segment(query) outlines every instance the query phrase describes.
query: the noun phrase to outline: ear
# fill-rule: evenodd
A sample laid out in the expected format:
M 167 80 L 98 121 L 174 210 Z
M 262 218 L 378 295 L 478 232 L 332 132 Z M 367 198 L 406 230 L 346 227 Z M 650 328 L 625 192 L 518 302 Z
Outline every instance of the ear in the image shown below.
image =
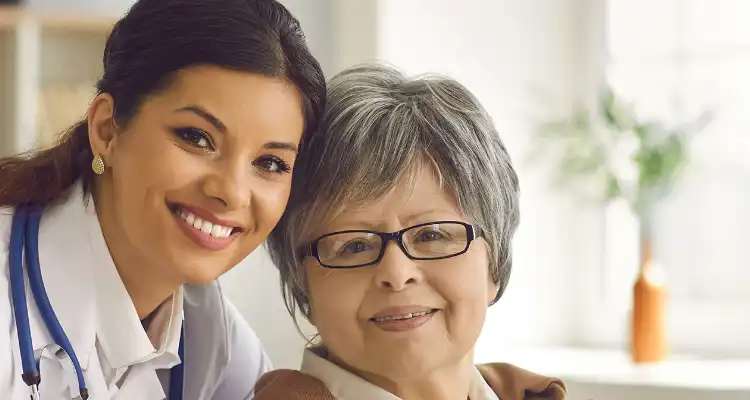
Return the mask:
M 491 272 L 488 275 L 487 285 L 488 283 L 487 290 L 487 302 L 488 306 L 494 301 L 497 294 L 500 288 L 499 285 L 494 282 Z
M 297 305 L 298 308 L 297 311 L 304 316 L 306 320 L 314 326 L 312 309 L 309 298 L 307 294 L 303 284 L 296 281 L 295 277 L 290 277 L 289 284 L 292 288 L 292 292 L 293 300 Z M 303 279 L 305 278 L 297 277 L 297 279 Z
M 101 93 L 94 99 L 89 108 L 88 113 L 88 127 L 89 139 L 93 154 L 101 156 L 106 166 L 111 164 L 111 159 L 113 150 L 117 140 L 116 130 L 116 126 L 114 118 L 114 99 L 109 93 Z
M 313 312 L 313 308 L 310 302 L 310 299 L 305 294 L 304 299 L 304 303 L 306 308 L 306 312 L 302 312 L 304 313 L 307 320 L 311 325 L 317 329 L 317 326 L 315 322 L 315 313 Z

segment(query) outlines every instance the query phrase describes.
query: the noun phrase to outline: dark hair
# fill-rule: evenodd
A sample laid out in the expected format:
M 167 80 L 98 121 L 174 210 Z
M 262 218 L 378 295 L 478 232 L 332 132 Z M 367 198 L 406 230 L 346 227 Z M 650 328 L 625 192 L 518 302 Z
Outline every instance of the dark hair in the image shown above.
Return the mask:
M 114 99 L 114 116 L 119 126 L 126 126 L 146 97 L 168 87 L 177 72 L 190 66 L 209 65 L 287 79 L 299 89 L 303 100 L 305 124 L 302 140 L 315 130 L 325 102 L 325 79 L 319 64 L 309 51 L 299 23 L 284 6 L 273 0 L 138 0 L 113 28 L 107 40 L 103 57 L 104 73 L 97 85 L 97 93 L 109 93 Z M 88 136 L 88 122 L 83 120 L 64 132 L 56 145 L 50 148 L 0 159 L 0 206 L 49 203 L 62 195 L 81 178 L 85 189 L 89 191 L 93 178 L 91 163 L 93 157 Z

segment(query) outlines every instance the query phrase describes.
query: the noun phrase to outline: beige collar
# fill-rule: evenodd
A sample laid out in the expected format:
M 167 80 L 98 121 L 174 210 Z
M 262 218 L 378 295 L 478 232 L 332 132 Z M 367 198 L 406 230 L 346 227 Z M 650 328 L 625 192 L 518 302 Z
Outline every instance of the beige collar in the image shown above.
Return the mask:
M 321 380 L 337 400 L 401 400 L 397 396 L 349 372 L 307 348 L 304 353 L 300 371 Z M 469 396 L 469 400 L 499 400 L 488 384 L 484 380 L 478 370 L 474 367 Z

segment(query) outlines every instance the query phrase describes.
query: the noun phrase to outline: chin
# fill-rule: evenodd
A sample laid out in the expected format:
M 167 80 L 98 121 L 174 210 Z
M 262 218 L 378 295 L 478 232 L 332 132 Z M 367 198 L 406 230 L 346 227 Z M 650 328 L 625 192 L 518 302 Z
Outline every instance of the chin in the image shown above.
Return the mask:
M 169 264 L 173 266 L 176 275 L 180 277 L 180 280 L 193 284 L 201 285 L 208 284 L 216 280 L 224 273 L 234 266 L 229 260 L 229 257 L 225 257 L 207 256 L 204 254 L 188 251 L 185 249 L 176 249 L 171 259 Z
M 379 375 L 390 379 L 399 380 L 408 377 L 418 377 L 428 375 L 437 368 L 440 363 L 435 360 L 433 356 L 428 353 L 416 354 L 405 354 L 403 353 L 396 356 L 392 355 L 388 356 L 384 359 L 381 355 L 376 365 L 372 365 L 371 371 Z
M 216 280 L 223 274 L 223 269 L 221 272 L 217 271 L 215 272 L 208 269 L 197 267 L 197 269 L 191 269 L 187 271 L 183 271 L 182 275 L 187 283 L 198 285 L 204 285 L 209 284 Z

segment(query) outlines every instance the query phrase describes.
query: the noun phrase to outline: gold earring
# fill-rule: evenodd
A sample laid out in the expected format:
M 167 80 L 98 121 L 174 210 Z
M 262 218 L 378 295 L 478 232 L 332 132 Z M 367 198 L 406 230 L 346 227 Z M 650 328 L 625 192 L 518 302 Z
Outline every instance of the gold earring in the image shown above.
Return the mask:
M 95 155 L 92 161 L 92 169 L 96 175 L 101 175 L 104 173 L 105 169 L 105 165 L 103 160 L 101 156 L 99 155 Z

